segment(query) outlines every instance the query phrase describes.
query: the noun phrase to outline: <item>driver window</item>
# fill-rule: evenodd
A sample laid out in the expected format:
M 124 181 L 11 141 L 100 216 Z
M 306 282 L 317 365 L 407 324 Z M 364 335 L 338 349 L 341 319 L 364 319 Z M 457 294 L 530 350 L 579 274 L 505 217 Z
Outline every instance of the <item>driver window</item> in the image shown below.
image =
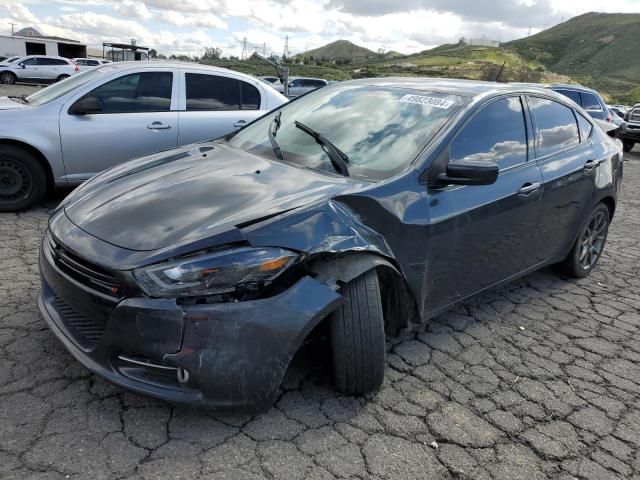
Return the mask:
M 104 84 L 91 92 L 85 97 L 95 97 L 100 104 L 103 113 L 129 113 L 170 111 L 173 77 L 172 72 L 142 72 L 123 76 Z
M 449 147 L 449 153 L 450 161 L 463 160 L 481 160 L 496 163 L 503 169 L 527 162 L 527 138 L 524 111 L 520 97 L 511 97 L 497 100 L 485 106 L 463 127 Z
M 36 58 L 30 58 L 20 63 L 20 65 L 31 66 L 33 66 L 38 64 L 38 59 Z

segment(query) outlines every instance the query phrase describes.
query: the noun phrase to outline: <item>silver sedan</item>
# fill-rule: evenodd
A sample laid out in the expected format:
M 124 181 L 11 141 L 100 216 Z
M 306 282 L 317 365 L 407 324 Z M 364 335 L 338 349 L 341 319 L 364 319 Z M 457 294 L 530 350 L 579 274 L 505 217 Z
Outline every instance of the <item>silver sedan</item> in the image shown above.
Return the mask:
M 168 62 L 123 62 L 98 67 L 81 73 L 26 97 L 0 97 L 0 211 L 21 211 L 29 208 L 40 200 L 48 188 L 78 184 L 105 169 L 133 158 L 159 151 L 223 136 L 284 103 L 288 100 L 269 86 L 253 77 L 225 69 L 195 64 Z

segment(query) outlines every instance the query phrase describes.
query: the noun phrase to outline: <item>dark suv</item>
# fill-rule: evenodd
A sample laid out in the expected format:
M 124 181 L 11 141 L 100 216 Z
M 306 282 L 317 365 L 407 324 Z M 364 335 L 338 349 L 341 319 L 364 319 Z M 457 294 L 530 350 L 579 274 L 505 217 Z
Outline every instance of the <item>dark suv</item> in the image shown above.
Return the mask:
M 624 121 L 619 130 L 618 137 L 623 141 L 623 148 L 626 153 L 632 150 L 636 142 L 640 142 L 640 103 L 637 104 L 624 114 Z

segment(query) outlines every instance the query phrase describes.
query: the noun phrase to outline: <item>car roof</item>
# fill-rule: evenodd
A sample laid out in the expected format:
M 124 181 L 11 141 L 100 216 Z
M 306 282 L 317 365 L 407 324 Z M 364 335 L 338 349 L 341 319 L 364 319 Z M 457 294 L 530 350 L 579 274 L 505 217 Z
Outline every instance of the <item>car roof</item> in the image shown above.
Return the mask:
M 497 94 L 504 93 L 548 92 L 541 84 L 505 83 L 471 80 L 440 78 L 410 77 L 379 77 L 348 81 L 348 83 L 357 83 L 365 85 L 372 85 L 383 86 L 393 88 L 402 88 L 420 91 L 439 92 L 458 95 L 468 97 L 474 97 L 486 95 L 493 93 Z
M 138 69 L 172 68 L 185 68 L 197 70 L 204 70 L 213 73 L 227 74 L 231 73 L 234 75 L 250 80 L 257 81 L 257 79 L 253 76 L 225 68 L 197 63 L 174 61 L 125 61 L 123 62 L 112 62 L 106 65 L 102 65 L 102 68 L 107 68 L 119 70 Z

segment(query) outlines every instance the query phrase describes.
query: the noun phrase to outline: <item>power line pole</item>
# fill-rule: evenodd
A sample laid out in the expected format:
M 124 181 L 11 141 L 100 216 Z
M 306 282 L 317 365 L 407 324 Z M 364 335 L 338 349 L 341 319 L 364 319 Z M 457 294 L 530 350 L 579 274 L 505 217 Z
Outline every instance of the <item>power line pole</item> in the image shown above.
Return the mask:
M 288 57 L 290 53 L 289 48 L 288 35 L 286 35 L 285 40 L 285 44 L 283 53 L 283 57 Z
M 267 57 L 266 56 L 266 42 L 263 42 L 263 56 Z
M 14 27 L 18 24 L 14 23 L 9 22 L 10 26 L 11 24 L 12 34 L 11 32 L 12 36 L 15 35 L 14 31 Z
M 243 42 L 243 48 L 241 56 L 241 60 L 246 60 L 248 56 L 247 47 L 247 41 L 246 37 L 244 37 Z
M 531 36 L 531 26 L 529 26 L 528 31 L 528 35 L 526 36 Z

